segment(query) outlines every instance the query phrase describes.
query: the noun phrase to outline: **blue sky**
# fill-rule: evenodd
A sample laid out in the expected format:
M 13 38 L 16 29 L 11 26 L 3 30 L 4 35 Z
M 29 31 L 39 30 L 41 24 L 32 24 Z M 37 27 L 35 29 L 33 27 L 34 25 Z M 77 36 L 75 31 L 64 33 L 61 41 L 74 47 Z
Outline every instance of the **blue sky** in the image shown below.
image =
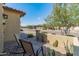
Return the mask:
M 46 22 L 44 21 L 46 17 L 50 14 L 51 14 L 53 8 L 53 4 L 47 3 L 9 3 L 5 5 L 7 5 L 7 6 L 20 10 L 24 11 L 26 14 L 25 16 L 21 18 L 21 26 L 34 25 L 42 24 Z

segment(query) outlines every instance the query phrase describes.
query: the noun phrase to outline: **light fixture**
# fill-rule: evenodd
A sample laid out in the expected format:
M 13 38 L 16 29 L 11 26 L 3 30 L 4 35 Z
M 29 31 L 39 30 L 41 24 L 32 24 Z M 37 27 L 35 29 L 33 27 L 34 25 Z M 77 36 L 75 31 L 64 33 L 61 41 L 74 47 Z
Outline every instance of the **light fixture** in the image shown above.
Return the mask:
M 3 23 L 4 26 L 6 24 L 6 20 L 4 18 Z

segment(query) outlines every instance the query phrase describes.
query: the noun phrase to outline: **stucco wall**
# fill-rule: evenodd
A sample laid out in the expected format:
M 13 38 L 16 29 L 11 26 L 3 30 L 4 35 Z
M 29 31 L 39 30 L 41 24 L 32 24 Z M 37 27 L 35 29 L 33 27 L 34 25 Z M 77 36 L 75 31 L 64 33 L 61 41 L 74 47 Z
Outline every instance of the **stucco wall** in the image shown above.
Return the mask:
M 18 13 L 8 10 L 4 9 L 4 14 L 8 15 L 8 19 L 6 19 L 6 25 L 4 25 L 4 38 L 5 42 L 10 41 L 14 41 L 15 39 L 13 35 L 13 33 L 17 33 L 18 34 L 20 30 L 20 15 Z
M 0 2 L 0 54 L 3 50 L 3 46 L 4 42 L 3 38 L 4 40 L 3 35 L 3 27 L 2 23 L 3 19 L 2 15 L 3 13 L 2 4 Z
M 47 40 L 49 44 L 53 46 L 53 43 L 55 43 L 56 40 L 58 41 L 58 47 L 53 47 L 57 51 L 64 54 L 67 52 L 65 51 L 65 46 L 64 46 L 64 43 L 67 44 L 67 41 L 68 41 L 68 46 L 69 46 L 69 48 L 71 49 L 70 47 L 71 47 L 72 44 L 73 44 L 73 39 L 74 39 L 74 37 L 69 37 L 70 36 L 52 35 L 52 34 L 47 34 Z M 73 50 L 73 49 L 72 49 Z M 72 52 L 73 52 L 73 51 Z

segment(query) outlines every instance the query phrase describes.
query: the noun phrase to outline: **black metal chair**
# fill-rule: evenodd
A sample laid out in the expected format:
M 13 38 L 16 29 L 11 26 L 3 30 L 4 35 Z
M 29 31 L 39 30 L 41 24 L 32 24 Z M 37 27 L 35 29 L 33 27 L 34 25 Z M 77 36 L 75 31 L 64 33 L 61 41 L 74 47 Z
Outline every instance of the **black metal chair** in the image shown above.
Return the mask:
M 19 41 L 20 37 L 19 39 L 19 35 L 14 33 L 15 34 L 13 34 L 16 41 L 18 45 L 17 47 L 18 49 L 18 47 L 21 48 L 21 45 Z
M 33 56 L 38 56 L 41 51 L 42 53 L 43 56 L 43 48 L 41 46 L 36 52 L 35 54 L 32 43 L 27 41 L 21 40 L 19 40 L 24 51 L 23 53 L 23 57 L 24 55 Z

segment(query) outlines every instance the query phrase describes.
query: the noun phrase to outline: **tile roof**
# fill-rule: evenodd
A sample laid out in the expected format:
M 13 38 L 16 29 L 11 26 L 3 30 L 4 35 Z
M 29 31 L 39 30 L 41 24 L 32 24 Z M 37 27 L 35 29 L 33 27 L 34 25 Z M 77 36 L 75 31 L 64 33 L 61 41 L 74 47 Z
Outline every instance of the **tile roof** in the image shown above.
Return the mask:
M 23 11 L 17 10 L 10 7 L 4 6 L 2 7 L 5 9 L 11 10 L 16 12 L 21 13 L 21 16 L 24 16 L 25 14 Z

